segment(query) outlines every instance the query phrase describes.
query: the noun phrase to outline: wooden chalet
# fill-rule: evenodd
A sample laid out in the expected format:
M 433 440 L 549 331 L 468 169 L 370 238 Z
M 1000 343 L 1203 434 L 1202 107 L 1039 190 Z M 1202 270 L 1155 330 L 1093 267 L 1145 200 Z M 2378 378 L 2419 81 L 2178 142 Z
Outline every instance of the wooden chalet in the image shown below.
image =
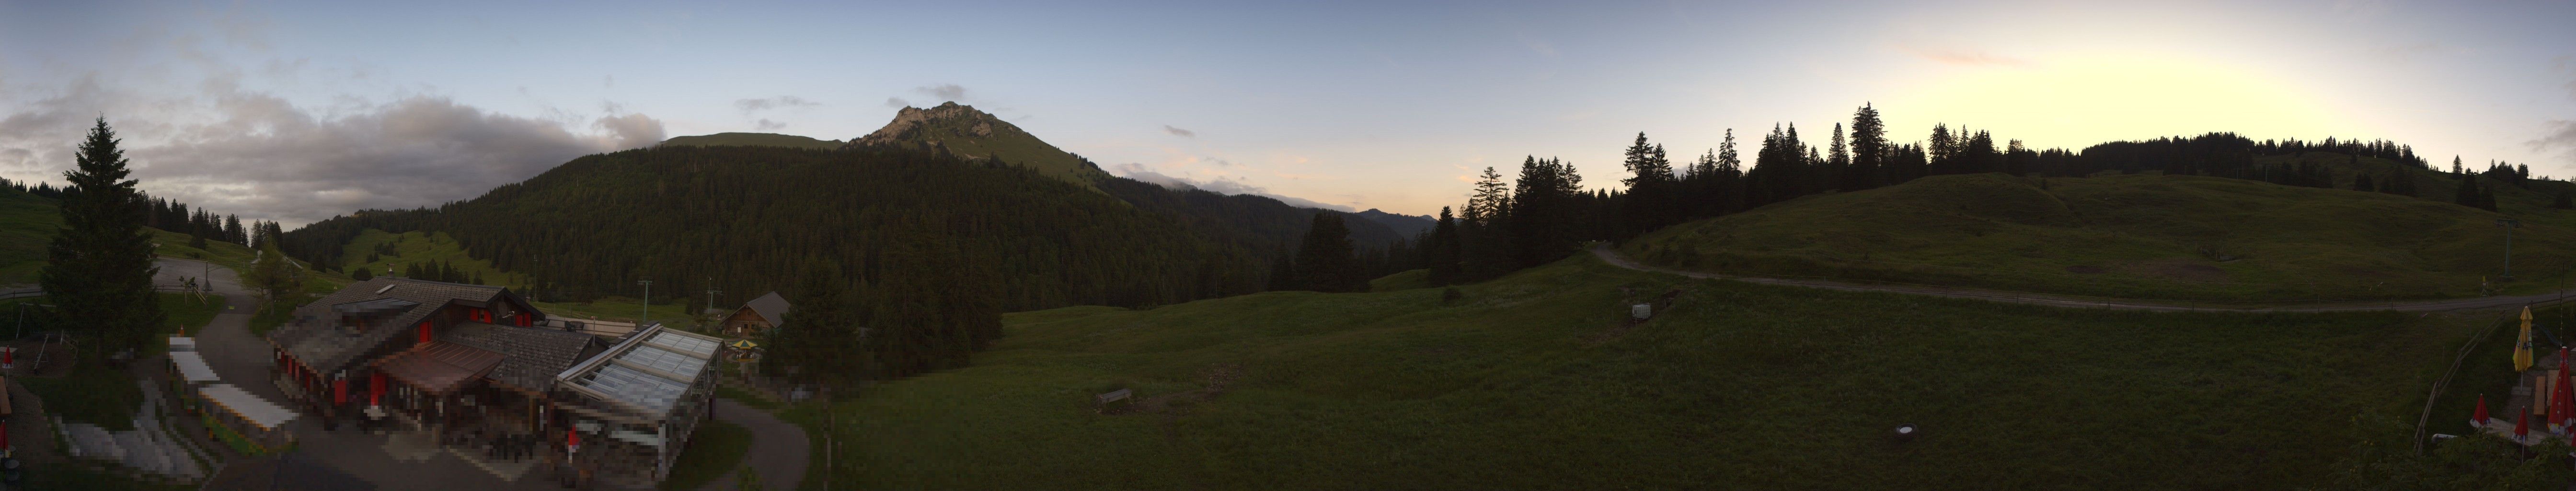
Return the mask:
M 544 321 L 544 314 L 506 288 L 395 278 L 377 278 L 356 283 L 292 312 L 289 323 L 268 335 L 276 356 L 275 381 L 291 397 L 329 420 L 365 415 L 371 421 L 395 420 L 417 427 L 451 428 L 463 422 L 499 434 L 539 434 L 549 426 L 551 375 L 605 349 L 606 342 L 590 335 L 533 327 Z
M 748 337 L 756 335 L 764 335 L 783 324 L 783 317 L 792 306 L 777 292 L 771 292 L 745 303 L 724 319 L 720 324 L 720 333 L 732 337 Z
M 377 278 L 353 284 L 293 312 L 290 322 L 267 336 L 275 352 L 274 379 L 286 394 L 326 419 L 363 417 L 370 423 L 436 431 L 443 445 L 544 441 L 547 455 L 595 473 L 602 485 L 649 488 L 668 474 L 672 462 L 700 422 L 710 414 L 715 372 L 708 367 L 723 340 L 651 324 L 613 335 L 597 335 L 574 321 L 553 320 L 505 288 L 393 278 Z

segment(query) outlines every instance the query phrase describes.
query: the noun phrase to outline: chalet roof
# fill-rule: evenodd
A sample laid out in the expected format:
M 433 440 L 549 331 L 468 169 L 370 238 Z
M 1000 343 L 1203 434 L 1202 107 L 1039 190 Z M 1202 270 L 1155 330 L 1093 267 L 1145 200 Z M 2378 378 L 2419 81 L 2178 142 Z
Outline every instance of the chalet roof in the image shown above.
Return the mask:
M 528 392 L 543 393 L 551 388 L 554 375 L 607 348 L 606 343 L 591 335 L 560 330 L 509 326 L 481 323 L 463 323 L 439 336 L 438 341 L 477 348 L 501 354 L 504 358 L 486 377 L 500 384 Z
M 388 376 L 435 394 L 450 393 L 491 372 L 505 360 L 504 354 L 459 344 L 434 341 L 376 361 L 373 365 Z
M 750 309 L 773 327 L 783 325 L 783 315 L 790 311 L 791 305 L 778 293 L 773 291 L 747 302 L 744 307 Z
M 270 342 L 313 369 L 324 372 L 335 371 L 357 362 L 356 358 L 398 336 L 411 332 L 410 327 L 451 303 L 487 308 L 507 291 L 500 287 L 427 281 L 404 278 L 380 277 L 354 283 L 292 312 L 288 323 L 268 335 Z M 353 332 L 340 326 L 341 306 L 364 305 L 366 309 L 394 313 L 382 321 L 371 321 L 367 328 Z M 397 310 L 381 308 L 409 301 L 412 305 Z

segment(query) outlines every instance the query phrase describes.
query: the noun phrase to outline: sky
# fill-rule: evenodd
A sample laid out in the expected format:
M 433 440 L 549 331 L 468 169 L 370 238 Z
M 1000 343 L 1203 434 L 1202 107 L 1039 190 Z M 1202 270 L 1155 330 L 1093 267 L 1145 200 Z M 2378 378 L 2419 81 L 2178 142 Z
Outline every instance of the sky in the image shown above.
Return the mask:
M 1895 141 L 1922 141 L 1936 122 L 1982 130 L 2041 149 L 2228 130 L 2258 139 L 2389 138 L 2430 157 L 2529 164 L 2537 175 L 2576 176 L 2576 28 L 2576 2 L 1486 2 L 893 2 L 67 2 L 0 0 L 0 178 L 60 182 L 83 131 L 102 115 L 118 131 L 144 190 L 205 208 L 295 226 L 361 209 L 434 206 L 525 179 L 580 155 L 646 146 L 672 136 L 755 130 L 846 141 L 882 127 L 898 108 L 953 101 L 983 109 L 1120 174 L 1349 208 L 1424 215 L 1464 201 L 1471 175 L 1491 165 L 1507 175 L 1527 155 L 1572 161 L 1593 187 L 1617 185 L 1620 153 L 1641 131 L 1682 160 L 1718 145 L 1731 128 L 1748 156 L 1764 130 L 1791 123 L 1814 145 L 1865 103 L 1880 110 Z

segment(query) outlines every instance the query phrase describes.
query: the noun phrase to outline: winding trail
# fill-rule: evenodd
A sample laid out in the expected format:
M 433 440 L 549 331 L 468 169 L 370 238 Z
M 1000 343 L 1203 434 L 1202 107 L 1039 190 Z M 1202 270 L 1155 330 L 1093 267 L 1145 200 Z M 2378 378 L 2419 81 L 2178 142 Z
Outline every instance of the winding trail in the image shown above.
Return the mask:
M 2085 297 L 1937 286 L 1873 284 L 1813 279 L 1797 279 L 1734 275 L 1676 270 L 1641 264 L 1622 257 L 1609 244 L 1596 244 L 1589 250 L 1606 263 L 1627 269 L 1700 278 L 1723 279 L 1751 283 L 1859 292 L 1881 292 L 2072 308 L 2185 312 L 2301 312 L 2405 311 L 2419 312 L 2539 306 L 2563 302 L 2570 299 L 2566 290 L 2532 295 L 2375 302 L 2333 303 L 2282 303 L 2259 306 L 2214 307 L 2140 300 Z

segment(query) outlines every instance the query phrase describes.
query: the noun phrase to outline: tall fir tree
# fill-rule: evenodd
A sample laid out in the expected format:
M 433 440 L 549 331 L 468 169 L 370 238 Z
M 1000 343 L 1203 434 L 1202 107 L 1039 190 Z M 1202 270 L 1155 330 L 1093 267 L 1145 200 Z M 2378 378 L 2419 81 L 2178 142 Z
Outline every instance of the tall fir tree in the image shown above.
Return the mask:
M 1294 254 L 1283 246 L 1279 252 L 1274 256 L 1274 261 L 1269 270 L 1268 280 L 1266 286 L 1269 291 L 1278 291 L 1299 290 L 1304 288 L 1303 282 L 1297 273 L 1297 266 L 1294 261 Z
M 1338 213 L 1325 212 L 1316 214 L 1297 254 L 1296 268 L 1310 290 L 1324 292 L 1357 292 L 1366 290 L 1367 278 L 1361 277 L 1355 263 L 1354 251 L 1349 239 L 1349 230 Z
M 239 245 L 250 246 L 249 240 L 246 231 L 237 215 L 225 215 L 224 221 L 225 240 Z
M 790 381 L 824 388 L 828 396 L 833 390 L 854 387 L 858 381 L 871 376 L 872 351 L 863 348 L 860 342 L 862 323 L 855 296 L 849 291 L 848 282 L 836 268 L 828 265 L 811 269 L 786 296 L 795 308 L 788 312 L 769 348 L 770 355 L 762 360 L 765 372 L 782 375 Z
M 1837 121 L 1833 128 L 1829 145 L 1824 175 L 1828 181 L 1826 185 L 1831 188 L 1849 191 L 1858 189 L 1854 181 L 1857 176 L 1851 172 L 1852 158 L 1849 151 L 1843 125 Z
M 1851 149 L 1854 180 L 1854 189 L 1867 189 L 1885 185 L 1891 182 L 1885 162 L 1889 150 L 1884 125 L 1877 111 L 1868 103 L 1854 112 L 1851 128 Z
M 1462 244 L 1457 222 L 1450 207 L 1443 207 L 1424 247 L 1428 279 L 1432 286 L 1439 286 L 1459 283 L 1461 279 Z
M 115 134 L 102 117 L 98 118 L 76 153 L 76 168 L 65 173 L 67 185 L 80 191 L 66 196 L 60 207 L 63 225 L 48 246 L 48 261 L 41 274 L 39 283 L 64 318 L 97 331 L 106 349 L 140 349 L 165 319 L 153 289 L 152 278 L 156 274 L 150 234 L 144 228 L 147 211 L 145 198 L 136 189 Z

